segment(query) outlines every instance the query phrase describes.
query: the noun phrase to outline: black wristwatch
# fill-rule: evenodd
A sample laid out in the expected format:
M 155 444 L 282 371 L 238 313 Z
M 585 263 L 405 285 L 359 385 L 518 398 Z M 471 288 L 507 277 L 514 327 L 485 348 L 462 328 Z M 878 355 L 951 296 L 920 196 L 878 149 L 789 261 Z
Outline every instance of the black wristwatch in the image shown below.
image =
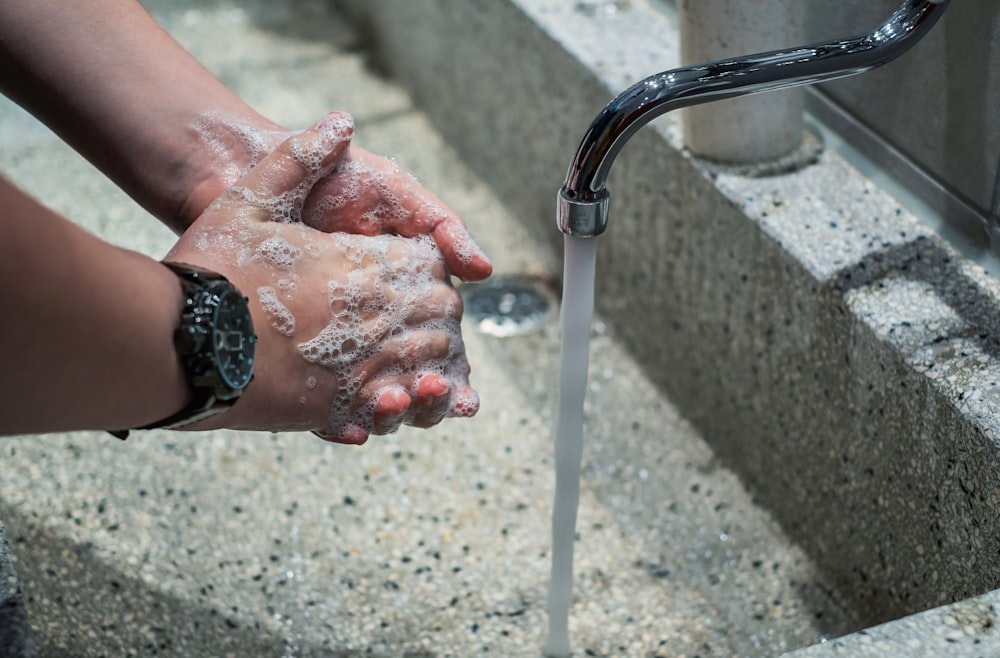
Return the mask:
M 191 391 L 190 402 L 185 408 L 170 417 L 136 429 L 180 428 L 218 414 L 233 405 L 251 381 L 254 371 L 256 339 L 247 299 L 236 287 L 220 274 L 185 264 L 163 262 L 180 277 L 184 298 L 179 325 L 174 333 L 174 344 Z M 123 440 L 129 435 L 127 430 L 110 432 Z

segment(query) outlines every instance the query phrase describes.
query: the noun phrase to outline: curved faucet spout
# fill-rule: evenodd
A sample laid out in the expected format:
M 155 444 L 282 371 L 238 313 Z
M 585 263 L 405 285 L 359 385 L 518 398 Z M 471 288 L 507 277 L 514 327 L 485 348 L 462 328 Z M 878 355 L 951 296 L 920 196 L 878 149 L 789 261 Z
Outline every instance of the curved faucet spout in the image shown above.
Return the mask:
M 925 35 L 937 21 L 951 0 L 904 0 L 902 6 L 883 24 L 869 34 L 858 37 L 679 68 L 653 75 L 628 88 L 604 108 L 591 124 L 577 150 L 559 194 L 558 225 L 565 234 L 583 237 L 593 237 L 603 232 L 607 223 L 608 193 L 605 186 L 611 165 L 619 152 L 636 131 L 654 118 L 674 109 L 754 93 L 816 83 L 872 70 L 900 56 Z

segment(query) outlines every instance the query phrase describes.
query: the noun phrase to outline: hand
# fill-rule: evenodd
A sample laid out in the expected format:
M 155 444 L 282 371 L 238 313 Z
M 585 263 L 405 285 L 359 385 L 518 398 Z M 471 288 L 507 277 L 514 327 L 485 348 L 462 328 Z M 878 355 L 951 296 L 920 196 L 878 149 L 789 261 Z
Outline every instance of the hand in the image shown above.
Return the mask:
M 303 210 L 303 222 L 325 232 L 342 232 L 365 235 L 431 236 L 444 256 L 445 261 L 452 273 L 465 281 L 477 281 L 489 278 L 493 266 L 469 233 L 462 219 L 394 162 L 353 146 L 330 174 L 320 180 L 306 199 Z
M 441 252 L 451 273 L 465 281 L 478 281 L 488 278 L 492 272 L 492 264 L 473 239 L 461 218 L 391 160 L 352 146 L 346 149 L 336 167 L 316 183 L 303 204 L 301 221 L 324 232 L 340 232 L 365 235 L 431 236 Z M 212 175 L 194 187 L 181 214 L 194 217 L 225 188 L 293 133 L 274 127 L 254 128 L 218 115 L 207 115 L 197 122 L 194 133 L 202 147 L 196 150 L 200 158 L 209 157 L 211 162 L 202 163 L 199 168 L 211 171 Z
M 468 384 L 469 369 L 460 332 L 462 301 L 451 285 L 446 264 L 431 237 L 366 236 L 321 232 L 294 220 L 317 181 L 332 172 L 348 148 L 353 126 L 347 115 L 331 114 L 315 127 L 286 140 L 208 208 L 181 237 L 166 259 L 220 271 L 248 296 L 258 338 L 255 378 L 232 408 L 190 429 L 217 427 L 275 430 L 314 430 L 327 440 L 362 444 L 370 434 L 391 433 L 403 423 L 428 428 L 448 416 L 471 416 L 478 410 L 478 397 Z

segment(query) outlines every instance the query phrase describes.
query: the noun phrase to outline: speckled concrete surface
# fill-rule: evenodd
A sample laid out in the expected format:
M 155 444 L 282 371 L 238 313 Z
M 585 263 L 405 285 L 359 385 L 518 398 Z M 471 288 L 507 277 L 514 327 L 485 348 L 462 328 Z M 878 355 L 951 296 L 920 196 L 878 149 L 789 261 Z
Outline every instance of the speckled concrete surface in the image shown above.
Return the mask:
M 474 420 L 449 422 L 431 432 L 405 431 L 357 449 L 325 444 L 310 435 L 139 433 L 124 444 L 99 433 L 6 439 L 0 446 L 0 508 L 41 656 L 175 655 L 180 656 L 538 656 L 544 634 L 552 476 L 551 449 L 557 331 L 551 324 L 532 336 L 502 341 L 468 332 L 467 343 L 484 409 Z M 621 345 L 615 329 L 599 321 L 594 329 L 584 493 L 580 512 L 576 600 L 570 621 L 577 656 L 764 656 L 803 646 L 859 625 L 836 602 L 808 556 L 792 542 Z M 265 113 L 294 127 L 308 124 L 328 108 L 348 108 L 358 117 L 358 143 L 395 157 L 466 216 L 500 271 L 549 276 L 558 269 L 559 253 L 534 233 L 545 215 L 521 223 L 507 200 L 470 172 L 403 89 L 372 74 L 358 39 L 322 2 L 150 2 L 162 22 L 223 80 Z M 160 257 L 173 237 L 16 107 L 1 104 L 0 165 L 4 173 L 90 230 L 120 244 Z
M 19 582 L 10 555 L 10 550 L 4 526 L 0 523 L 0 658 L 33 658 L 36 654 L 33 636 L 25 611 Z
M 786 658 L 882 658 L 888 656 L 907 656 L 918 657 L 957 656 L 972 658 L 989 658 L 997 655 L 997 648 L 1000 644 L 997 607 L 1000 602 L 1000 593 L 995 591 L 985 595 L 914 615 L 898 621 L 867 629 L 851 635 L 787 654 Z
M 610 174 L 611 220 L 600 247 L 597 307 L 617 338 L 710 445 L 720 463 L 733 469 L 789 535 L 805 548 L 863 625 L 873 625 L 953 601 L 968 606 L 1000 585 L 1000 453 L 996 439 L 1000 289 L 996 280 L 941 241 L 925 223 L 831 149 L 780 176 L 712 166 L 685 153 L 678 117 L 667 115 L 631 140 Z M 443 134 L 520 216 L 549 217 L 552 193 L 588 123 L 614 94 L 646 75 L 677 65 L 676 25 L 651 2 L 635 0 L 613 12 L 596 12 L 582 3 L 530 0 L 467 4 L 384 2 L 374 4 L 341 0 L 367 19 L 385 66 L 407 85 Z M 529 223 L 536 236 L 557 245 L 559 237 L 550 222 Z M 959 656 L 998 652 L 990 634 Z M 909 624 L 882 627 L 900 642 L 912 637 Z M 923 631 L 947 635 L 946 624 Z
M 613 218 L 601 245 L 578 554 L 579 581 L 571 621 L 578 656 L 764 656 L 802 649 L 802 656 L 915 655 L 987 656 L 1000 652 L 993 590 L 1000 585 L 1000 477 L 998 447 L 1000 285 L 948 247 L 897 202 L 831 151 L 811 152 L 802 168 L 780 176 L 710 166 L 684 153 L 677 117 L 664 117 L 626 147 L 610 178 Z M 378 440 L 359 450 L 324 444 L 308 435 L 146 433 L 122 444 L 95 433 L 6 440 L 0 462 L 0 509 L 41 655 L 537 656 L 545 625 L 555 327 L 532 336 L 504 341 L 468 334 L 468 348 L 485 406 L 477 419 Z M 467 218 L 502 272 L 557 273 L 560 241 L 552 220 L 554 192 L 585 126 L 611 95 L 640 77 L 677 64 L 676 26 L 646 0 L 617 3 L 615 13 L 557 0 L 346 2 L 362 26 L 352 31 L 322 3 L 198 2 L 150 2 L 159 19 L 218 75 L 263 112 L 292 126 L 307 125 L 329 107 L 354 111 L 361 145 L 395 156 Z M 172 236 L 16 108 L 0 104 L 0 165 L 5 174 L 90 229 L 119 244 L 162 256 Z M 373 75 L 371 65 L 392 72 L 400 86 Z

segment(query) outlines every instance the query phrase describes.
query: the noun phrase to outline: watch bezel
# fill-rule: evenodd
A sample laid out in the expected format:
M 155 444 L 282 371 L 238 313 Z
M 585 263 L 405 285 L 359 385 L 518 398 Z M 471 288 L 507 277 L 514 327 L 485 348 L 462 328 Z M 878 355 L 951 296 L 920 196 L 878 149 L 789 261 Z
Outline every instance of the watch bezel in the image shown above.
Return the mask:
M 230 284 L 226 289 L 216 295 L 216 302 L 212 317 L 212 331 L 209 343 L 217 373 L 227 389 L 242 392 L 252 379 L 255 364 L 256 348 L 256 337 L 253 331 L 248 300 L 240 291 Z M 221 325 L 228 319 L 222 317 L 223 312 L 230 308 L 237 308 L 242 311 L 241 315 L 247 322 L 247 326 L 231 330 Z M 239 381 L 232 378 L 228 366 L 231 361 L 230 354 L 237 354 L 248 363 L 240 373 Z M 239 336 L 240 344 L 234 349 L 223 349 L 224 344 L 233 335 Z M 226 395 L 224 391 L 219 391 L 220 398 Z M 225 337 L 220 340 L 223 331 L 225 331 Z

